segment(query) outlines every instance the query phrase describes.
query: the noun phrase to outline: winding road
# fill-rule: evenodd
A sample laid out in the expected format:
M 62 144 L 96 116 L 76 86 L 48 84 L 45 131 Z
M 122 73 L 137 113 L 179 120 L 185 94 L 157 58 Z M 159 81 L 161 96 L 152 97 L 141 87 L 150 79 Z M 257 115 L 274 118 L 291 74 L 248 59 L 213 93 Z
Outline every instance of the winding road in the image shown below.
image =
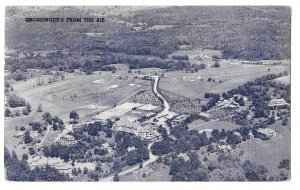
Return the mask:
M 167 119 L 172 117 L 176 114 L 174 112 L 170 112 L 170 106 L 166 99 L 160 94 L 158 90 L 158 86 L 159 76 L 154 76 L 154 83 L 153 88 L 154 94 L 162 100 L 164 105 L 164 109 L 155 117 L 158 121 L 157 123 L 158 127 L 160 125 L 165 128 L 168 134 L 170 134 L 170 130 L 166 123 Z
M 158 91 L 158 86 L 159 76 L 153 76 L 154 83 L 153 84 L 153 90 L 156 96 L 162 99 L 163 100 L 164 108 L 155 118 L 158 120 L 157 125 L 162 125 L 167 131 L 169 135 L 170 132 L 168 125 L 167 127 L 166 120 L 169 118 L 174 116 L 175 114 L 174 112 L 170 112 L 170 106 L 168 102 L 166 100 Z M 143 162 L 143 167 L 144 167 L 156 161 L 158 157 L 152 154 L 150 149 L 151 147 L 154 142 L 153 142 L 148 145 L 149 154 L 149 158 L 147 161 Z M 136 165 L 126 170 L 119 172 L 118 175 L 120 176 L 131 173 L 138 169 L 139 169 L 139 165 Z M 113 181 L 113 176 L 115 175 L 110 175 L 100 180 L 106 182 L 104 181 L 110 182 L 108 181 Z

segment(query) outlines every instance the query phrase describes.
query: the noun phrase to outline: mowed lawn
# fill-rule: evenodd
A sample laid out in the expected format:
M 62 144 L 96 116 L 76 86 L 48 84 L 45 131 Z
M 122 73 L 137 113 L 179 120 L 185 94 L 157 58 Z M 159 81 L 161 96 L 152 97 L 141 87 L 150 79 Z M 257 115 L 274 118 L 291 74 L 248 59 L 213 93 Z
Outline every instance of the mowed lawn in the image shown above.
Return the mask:
M 198 130 L 199 131 L 209 129 L 213 130 L 214 129 L 218 129 L 220 132 L 223 129 L 228 130 L 232 130 L 241 127 L 231 122 L 227 121 L 216 121 L 206 122 L 202 120 L 199 119 L 194 121 L 188 125 L 189 130 L 192 129 Z
M 282 126 L 280 121 L 270 126 L 270 128 L 276 131 L 277 135 L 276 137 L 270 140 L 266 141 L 259 139 L 251 139 L 241 143 L 238 147 L 236 153 L 240 151 L 240 150 L 244 150 L 244 155 L 240 156 L 241 160 L 249 160 L 256 164 L 261 164 L 267 167 L 270 175 L 278 173 L 278 168 L 279 162 L 285 159 L 290 159 L 291 155 L 291 138 L 290 123 L 286 126 Z
M 126 175 L 120 176 L 120 181 L 141 181 L 145 182 L 149 181 L 153 182 L 162 181 L 171 181 L 171 176 L 169 175 L 170 167 L 165 165 L 161 163 L 153 163 L 153 164 L 137 170 L 133 173 L 128 174 Z M 145 175 L 147 176 L 143 177 L 143 173 L 147 174 Z
M 67 120 L 71 110 L 77 110 L 79 113 L 79 117 L 92 111 L 101 111 L 107 107 L 112 107 L 114 103 L 118 103 L 127 98 L 136 92 L 142 89 L 152 88 L 150 83 L 151 82 L 133 78 L 135 74 L 130 74 L 123 72 L 118 72 L 113 74 L 110 72 L 101 72 L 101 74 L 84 75 L 66 74 L 66 75 L 64 80 L 59 80 L 51 84 L 46 84 L 42 86 L 33 86 L 36 82 L 36 78 L 30 79 L 25 82 L 19 82 L 14 85 L 15 93 L 22 97 L 32 105 L 34 112 L 37 108 L 38 104 L 42 104 L 43 110 L 49 112 L 54 115 L 56 115 L 65 120 Z M 73 96 L 73 101 L 71 97 L 71 96 Z M 99 82 L 92 82 L 97 81 Z
M 4 133 L 5 131 L 4 140 L 4 145 L 10 150 L 14 150 L 18 156 L 20 156 L 25 153 L 28 153 L 27 148 L 24 143 L 23 138 L 21 137 L 16 138 L 15 135 L 20 131 L 16 131 L 15 128 L 17 125 L 20 129 L 20 126 L 24 126 L 28 125 L 31 121 L 37 121 L 41 120 L 42 116 L 42 114 L 40 113 L 34 112 L 36 113 L 31 114 L 28 116 L 23 116 L 11 118 L 5 118 L 4 121 Z
M 70 120 L 69 115 L 70 111 L 75 110 L 77 111 L 81 120 L 85 121 L 90 120 L 92 116 L 86 116 L 91 113 L 100 112 L 113 106 L 114 102 L 118 104 L 120 102 L 138 91 L 142 89 L 151 89 L 151 82 L 134 78 L 135 74 L 133 73 L 121 72 L 119 71 L 115 73 L 107 72 L 96 73 L 91 75 L 65 74 L 65 79 L 49 84 L 47 82 L 48 77 L 44 76 L 45 85 L 39 86 L 36 85 L 37 78 L 28 79 L 25 83 L 24 81 L 17 82 L 13 84 L 14 89 L 14 93 L 22 97 L 32 105 L 32 112 L 27 116 L 13 117 L 5 118 L 5 145 L 11 150 L 15 150 L 20 155 L 27 152 L 27 148 L 23 149 L 26 145 L 18 143 L 23 142 L 22 138 L 18 138 L 12 137 L 19 132 L 15 130 L 15 126 L 27 126 L 32 121 L 41 121 L 43 113 L 45 112 L 49 112 L 54 116 L 61 117 L 66 124 Z M 39 104 L 41 104 L 44 112 L 38 113 L 37 108 Z M 70 97 L 76 95 L 77 97 L 72 100 Z M 93 82 L 99 80 L 101 81 L 97 83 Z
M 164 77 L 160 81 L 160 88 L 167 90 L 176 94 L 191 98 L 203 98 L 205 93 L 206 92 L 210 92 L 221 93 L 237 87 L 249 81 L 251 81 L 258 77 L 271 73 L 278 73 L 289 70 L 288 65 L 278 65 L 274 66 L 258 65 L 247 65 L 239 64 L 221 63 L 221 68 L 214 68 L 208 67 L 204 70 L 200 70 L 196 73 L 187 73 L 184 71 L 179 71 L 169 72 L 165 73 Z M 210 78 L 215 79 L 215 82 L 210 82 L 206 81 Z M 268 72 L 268 68 L 270 68 L 270 72 Z M 203 79 L 203 81 L 200 80 Z

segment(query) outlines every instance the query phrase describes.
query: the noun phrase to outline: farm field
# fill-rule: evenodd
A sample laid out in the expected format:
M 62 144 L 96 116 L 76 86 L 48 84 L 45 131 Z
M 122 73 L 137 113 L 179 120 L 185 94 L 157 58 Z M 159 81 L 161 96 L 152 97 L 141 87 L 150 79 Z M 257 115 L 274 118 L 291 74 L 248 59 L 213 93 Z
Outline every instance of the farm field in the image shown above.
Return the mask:
M 160 81 L 160 88 L 174 93 L 180 95 L 190 98 L 203 98 L 205 92 L 210 92 L 221 93 L 227 91 L 240 85 L 248 81 L 254 80 L 256 78 L 265 75 L 269 73 L 278 73 L 286 71 L 290 71 L 287 65 L 266 66 L 267 65 L 249 65 L 239 64 L 221 63 L 221 68 L 212 68 L 208 67 L 195 73 L 187 73 L 183 71 L 166 72 Z M 210 82 L 206 81 L 210 78 L 215 79 L 215 82 Z M 268 72 L 268 68 L 270 68 L 270 72 Z

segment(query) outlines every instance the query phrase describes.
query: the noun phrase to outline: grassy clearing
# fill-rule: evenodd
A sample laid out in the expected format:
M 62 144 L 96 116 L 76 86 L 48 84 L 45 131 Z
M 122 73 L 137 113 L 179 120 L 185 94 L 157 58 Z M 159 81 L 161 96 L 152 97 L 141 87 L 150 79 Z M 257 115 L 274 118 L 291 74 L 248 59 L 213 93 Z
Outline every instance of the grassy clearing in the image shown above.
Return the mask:
M 285 159 L 290 159 L 291 155 L 290 127 L 290 123 L 286 126 L 282 126 L 280 122 L 276 122 L 276 123 L 270 126 L 270 128 L 276 130 L 277 136 L 271 140 L 265 141 L 258 139 L 253 139 L 240 143 L 239 148 L 235 151 L 236 155 L 240 150 L 244 150 L 244 154 L 240 157 L 242 161 L 243 160 L 249 160 L 256 164 L 261 164 L 267 167 L 270 175 L 274 174 L 278 174 L 279 169 L 278 168 L 279 162 Z
M 285 84 L 290 84 L 291 83 L 290 78 L 291 80 L 291 76 L 290 75 L 286 75 L 288 76 L 284 76 L 276 79 L 273 81 L 279 82 Z
M 184 71 L 180 71 L 168 72 L 161 78 L 160 83 L 160 88 L 174 93 L 180 95 L 190 98 L 203 98 L 205 92 L 210 92 L 221 93 L 227 91 L 240 85 L 248 81 L 254 80 L 256 78 L 265 75 L 269 73 L 279 73 L 289 69 L 287 65 L 282 65 L 270 66 L 266 67 L 265 65 L 245 65 L 239 64 L 221 63 L 221 68 L 211 68 L 209 67 L 196 73 L 187 73 Z M 210 76 L 216 82 L 209 82 L 207 81 Z M 271 68 L 270 72 L 268 72 L 268 68 Z M 200 80 L 203 79 L 203 81 Z
M 151 181 L 155 182 L 160 181 L 169 181 L 171 180 L 171 176 L 169 175 L 170 167 L 160 163 L 155 163 L 153 164 L 148 166 L 137 170 L 133 173 L 126 175 L 120 177 L 120 181 Z M 146 177 L 143 177 L 143 173 L 147 174 L 146 175 Z
M 140 89 L 152 85 L 147 81 L 133 78 L 134 74 L 129 74 L 125 72 L 117 72 L 115 75 L 110 72 L 102 72 L 101 74 L 83 75 L 66 74 L 65 80 L 55 82 L 55 83 L 32 87 L 36 80 L 35 78 L 29 80 L 25 82 L 19 82 L 14 85 L 15 91 L 17 94 L 25 98 L 35 110 L 39 103 L 41 103 L 44 110 L 59 116 L 64 119 L 68 119 L 68 115 L 71 110 L 77 110 L 77 109 L 87 105 L 96 105 L 88 109 L 80 109 L 78 110 L 80 117 L 92 111 L 97 111 L 98 106 L 112 106 L 114 102 L 118 103 Z M 92 82 L 100 79 L 102 79 L 103 83 L 94 83 Z M 114 85 L 118 85 L 118 88 L 108 88 Z M 128 84 L 136 84 L 135 86 L 131 86 Z
M 221 56 L 222 53 L 218 50 L 203 49 L 199 48 L 201 49 L 182 50 L 180 50 L 169 55 L 170 59 L 173 55 L 188 55 L 189 57 L 189 62 L 192 64 L 202 64 L 200 63 L 209 64 L 213 64 L 214 62 L 214 60 L 212 58 L 213 55 Z
M 34 111 L 30 115 L 26 116 L 15 117 L 11 118 L 6 118 L 4 121 L 4 133 L 5 131 L 4 140 L 4 145 L 10 150 L 14 150 L 18 156 L 20 156 L 24 153 L 27 153 L 27 149 L 25 145 L 22 137 L 19 138 L 13 137 L 19 132 L 15 130 L 15 126 L 21 127 L 19 126 L 24 126 L 28 125 L 31 121 L 40 121 L 42 117 L 42 113 L 38 113 Z
M 206 122 L 202 120 L 196 120 L 194 121 L 188 125 L 189 128 L 193 128 L 199 131 L 207 129 L 212 129 L 210 130 L 217 129 L 220 131 L 223 129 L 228 130 L 232 130 L 241 127 L 231 122 L 227 121 L 220 121 Z M 198 126 L 200 127 L 197 127 Z
M 78 112 L 81 121 L 86 121 L 91 119 L 97 112 L 101 112 L 113 106 L 114 102 L 118 104 L 143 88 L 147 89 L 151 89 L 151 82 L 143 80 L 139 78 L 134 78 L 135 73 L 129 73 L 125 70 L 122 69 L 113 74 L 110 72 L 96 72 L 91 75 L 69 74 L 65 74 L 65 79 L 48 84 L 46 79 L 44 85 L 40 86 L 36 85 L 37 77 L 30 78 L 26 82 L 22 81 L 13 84 L 14 89 L 14 93 L 22 97 L 32 105 L 32 112 L 27 116 L 5 118 L 5 145 L 11 150 L 15 150 L 20 155 L 27 153 L 27 149 L 23 149 L 24 145 L 18 143 L 23 139 L 13 137 L 17 132 L 14 126 L 24 126 L 33 121 L 41 121 L 44 112 L 49 112 L 53 115 L 62 118 L 66 124 L 69 120 L 69 115 L 70 111 L 75 110 Z M 59 134 L 50 132 L 45 140 L 45 144 L 51 142 Z M 37 108 L 40 103 L 43 108 L 43 113 L 36 112 Z M 102 79 L 103 83 L 94 83 L 92 82 L 100 79 Z M 118 88 L 107 88 L 113 85 L 118 85 Z M 133 86 L 128 84 L 136 84 Z

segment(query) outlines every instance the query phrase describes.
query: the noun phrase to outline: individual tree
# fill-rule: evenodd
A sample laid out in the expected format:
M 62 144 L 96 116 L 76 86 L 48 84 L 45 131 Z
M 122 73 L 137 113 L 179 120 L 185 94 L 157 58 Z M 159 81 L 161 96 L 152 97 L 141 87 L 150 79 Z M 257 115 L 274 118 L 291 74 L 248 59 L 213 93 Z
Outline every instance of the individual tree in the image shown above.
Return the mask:
M 37 110 L 37 112 L 43 112 L 42 106 L 43 105 L 39 104 Z
M 9 108 L 6 108 L 5 111 L 5 117 L 10 117 L 11 116 L 11 112 Z
M 15 112 L 15 116 L 20 116 L 21 114 L 19 109 L 18 108 Z
M 60 129 L 58 130 L 63 130 L 64 126 L 64 124 L 63 120 L 56 116 L 52 119 L 53 130 L 55 130 Z
M 114 172 L 120 172 L 122 167 L 121 162 L 119 160 L 115 160 L 117 161 L 114 161 L 113 166 L 112 168 Z
M 115 182 L 120 181 L 119 176 L 117 173 L 115 173 L 113 179 L 113 181 L 117 181 Z
M 88 173 L 88 169 L 89 168 L 85 167 L 83 169 L 83 174 L 87 174 Z
M 28 153 L 31 155 L 34 155 L 35 153 L 35 151 L 33 147 L 29 147 L 28 149 Z
M 29 126 L 31 126 L 33 131 L 37 131 L 41 129 L 42 129 L 42 124 L 39 122 L 33 121 L 35 122 L 31 122 L 30 121 Z
M 231 145 L 235 145 L 241 143 L 242 138 L 241 140 L 240 136 L 237 135 L 232 132 L 230 132 L 227 137 L 227 138 L 226 142 Z
M 24 160 L 28 160 L 28 153 L 27 155 L 26 153 L 22 155 L 22 159 Z
M 27 103 L 26 105 L 26 109 L 30 114 L 31 110 L 31 106 L 30 103 Z
M 45 112 L 42 117 L 43 117 L 43 121 L 44 119 L 47 123 L 52 124 L 52 119 L 53 119 L 51 114 L 49 112 Z
M 282 125 L 285 126 L 286 126 L 288 122 L 288 118 L 286 116 L 282 121 Z
M 79 119 L 79 116 L 77 112 L 75 111 L 71 111 L 69 117 L 71 120 L 72 118 L 74 123 L 77 122 L 75 121 Z
M 32 142 L 32 139 L 29 133 L 30 132 L 26 132 L 24 135 L 24 143 L 27 144 Z
M 220 67 L 220 64 L 217 60 L 213 65 L 213 67 L 218 68 Z
M 9 107 L 14 108 L 19 107 L 26 106 L 26 103 L 24 99 L 14 94 L 10 95 L 9 95 L 7 99 L 7 104 L 8 102 Z
M 28 109 L 24 108 L 22 110 L 23 115 L 29 115 L 29 113 Z M 16 112 L 17 117 L 19 115 L 19 111 L 18 113 Z
M 278 168 L 280 168 L 278 169 L 284 168 L 288 170 L 290 170 L 290 160 L 288 159 L 283 159 L 279 164 Z
M 99 172 L 103 172 L 101 163 L 98 162 L 95 167 L 95 171 Z
M 72 170 L 72 174 L 73 176 L 77 176 L 78 174 L 78 172 L 76 168 L 73 168 Z

